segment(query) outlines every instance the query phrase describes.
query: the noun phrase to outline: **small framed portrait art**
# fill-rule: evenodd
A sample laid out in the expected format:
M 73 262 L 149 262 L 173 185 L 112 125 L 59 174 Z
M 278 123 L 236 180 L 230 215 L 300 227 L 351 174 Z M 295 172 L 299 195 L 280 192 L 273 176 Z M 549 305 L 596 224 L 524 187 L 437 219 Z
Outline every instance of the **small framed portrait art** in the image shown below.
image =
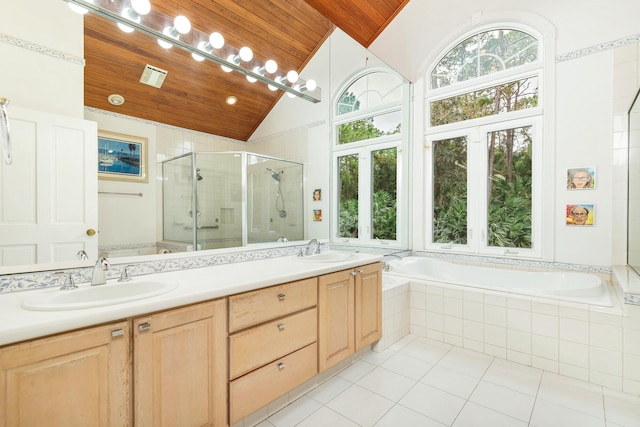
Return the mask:
M 571 226 L 590 226 L 594 225 L 595 219 L 595 208 L 594 204 L 570 204 L 566 206 L 566 225 Z
M 313 201 L 321 201 L 321 189 L 315 189 L 313 193 Z
M 567 190 L 573 190 L 594 189 L 596 181 L 596 174 L 595 167 L 591 166 L 589 167 L 585 167 L 571 168 L 567 169 Z

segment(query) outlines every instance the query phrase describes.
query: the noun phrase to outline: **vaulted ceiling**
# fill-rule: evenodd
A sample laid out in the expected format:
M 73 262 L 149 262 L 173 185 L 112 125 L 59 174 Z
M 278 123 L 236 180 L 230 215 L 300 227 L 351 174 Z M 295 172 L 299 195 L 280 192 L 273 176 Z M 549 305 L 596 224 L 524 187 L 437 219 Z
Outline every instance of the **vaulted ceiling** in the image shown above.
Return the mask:
M 243 141 L 247 140 L 283 95 L 283 91 L 272 91 L 262 82 L 251 83 L 239 72 L 226 73 L 212 61 L 196 62 L 187 51 L 174 47 L 167 50 L 159 46 L 156 39 L 138 32 L 124 33 L 110 20 L 90 13 L 85 16 L 85 106 Z M 250 46 L 254 53 L 253 64 L 242 63 L 244 67 L 262 66 L 267 59 L 276 60 L 279 71 L 270 77 L 282 75 L 291 70 L 300 71 L 337 26 L 363 46 L 368 47 L 409 0 L 151 0 L 152 11 L 164 17 L 188 16 L 193 28 L 207 34 L 216 31 L 224 35 L 227 45 L 237 47 Z M 145 85 L 139 81 L 147 64 L 168 72 L 161 88 Z M 150 14 L 143 18 L 142 24 L 159 31 L 167 24 Z M 194 46 L 199 42 L 197 32 L 193 31 L 179 39 Z M 109 103 L 108 98 L 112 93 L 124 96 L 125 102 L 117 107 Z M 224 100 L 229 96 L 236 96 L 239 102 L 229 106 Z M 122 0 L 123 7 L 129 0 Z

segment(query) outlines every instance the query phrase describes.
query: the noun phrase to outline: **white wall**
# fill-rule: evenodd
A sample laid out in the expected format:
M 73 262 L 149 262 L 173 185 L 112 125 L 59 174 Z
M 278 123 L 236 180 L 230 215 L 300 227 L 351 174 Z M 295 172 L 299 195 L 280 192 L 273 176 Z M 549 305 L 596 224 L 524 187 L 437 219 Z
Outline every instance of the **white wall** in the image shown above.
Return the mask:
M 11 105 L 79 118 L 83 117 L 84 94 L 83 89 L 83 18 L 69 9 L 65 1 L 57 0 L 33 0 L 28 3 L 6 0 L 2 0 L 0 16 L 0 58 L 2 58 L 0 69 L 0 96 L 9 99 Z

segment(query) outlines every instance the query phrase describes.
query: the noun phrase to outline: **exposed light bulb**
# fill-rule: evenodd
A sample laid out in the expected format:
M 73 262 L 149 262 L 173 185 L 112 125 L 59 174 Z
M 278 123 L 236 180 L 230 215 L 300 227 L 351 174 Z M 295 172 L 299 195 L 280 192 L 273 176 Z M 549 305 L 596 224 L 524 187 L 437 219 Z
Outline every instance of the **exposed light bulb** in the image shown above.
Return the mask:
M 188 18 L 182 15 L 178 15 L 174 20 L 174 28 L 181 34 L 186 34 L 190 32 L 191 28 L 191 24 Z
M 134 11 L 139 15 L 145 15 L 149 13 L 151 9 L 151 5 L 149 1 L 150 0 L 131 0 L 131 6 Z
M 232 63 L 236 62 L 235 61 L 235 55 L 232 54 L 227 57 L 227 62 Z M 221 68 L 223 71 L 228 73 L 232 71 L 232 68 L 228 67 L 224 65 L 221 65 Z
M 214 32 L 210 34 L 209 38 L 209 42 L 213 48 L 218 49 L 222 48 L 223 47 L 225 42 L 224 38 L 221 34 L 217 32 Z
M 253 53 L 251 49 L 250 48 L 245 46 L 240 49 L 239 54 L 240 59 L 245 62 L 251 61 L 253 57 Z
M 204 61 L 205 58 L 202 56 L 195 53 L 192 53 L 192 58 L 197 61 L 200 62 Z
M 270 84 L 268 84 L 268 89 L 272 91 L 275 91 L 279 89 L 277 87 Z
M 73 3 L 68 3 L 68 5 L 73 12 L 83 15 L 87 13 L 88 13 L 88 9 L 85 8 Z M 87 4 L 88 3 L 94 4 L 94 0 L 86 0 Z
M 139 14 L 132 8 L 127 7 L 122 10 L 121 16 L 127 20 L 138 23 L 140 23 L 141 19 Z M 117 25 L 122 31 L 126 33 L 130 33 L 134 31 L 134 28 L 119 22 L 118 21 Z
M 288 72 L 286 76 L 287 81 L 293 84 L 294 83 L 296 83 L 299 77 L 298 73 L 294 70 L 292 70 Z
M 167 36 L 176 39 L 178 38 L 177 35 L 174 35 L 174 30 L 173 32 L 172 27 L 165 27 L 162 33 Z M 165 49 L 170 49 L 173 45 L 165 40 L 159 39 L 158 40 L 159 45 Z
M 307 90 L 312 91 L 316 90 L 317 86 L 317 84 L 315 80 L 310 79 L 306 81 L 305 85 Z
M 270 59 L 266 61 L 265 65 L 264 69 L 265 67 L 266 72 L 272 74 L 276 72 L 278 68 L 276 61 Z
M 251 76 L 247 75 L 246 74 L 246 79 L 251 83 L 253 83 L 257 82 L 257 79 Z M 257 74 L 262 74 L 261 71 L 260 67 L 257 66 L 253 68 L 253 72 Z

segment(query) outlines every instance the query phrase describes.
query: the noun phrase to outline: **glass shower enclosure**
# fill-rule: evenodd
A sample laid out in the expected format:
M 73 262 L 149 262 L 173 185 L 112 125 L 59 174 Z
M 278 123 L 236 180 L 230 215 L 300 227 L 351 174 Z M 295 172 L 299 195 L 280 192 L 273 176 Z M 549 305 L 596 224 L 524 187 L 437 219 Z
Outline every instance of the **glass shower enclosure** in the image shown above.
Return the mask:
M 252 243 L 275 242 L 282 238 L 289 240 L 303 240 L 303 164 L 247 152 L 199 152 L 185 154 L 162 163 L 163 183 L 163 240 L 185 251 L 212 249 L 242 246 Z

